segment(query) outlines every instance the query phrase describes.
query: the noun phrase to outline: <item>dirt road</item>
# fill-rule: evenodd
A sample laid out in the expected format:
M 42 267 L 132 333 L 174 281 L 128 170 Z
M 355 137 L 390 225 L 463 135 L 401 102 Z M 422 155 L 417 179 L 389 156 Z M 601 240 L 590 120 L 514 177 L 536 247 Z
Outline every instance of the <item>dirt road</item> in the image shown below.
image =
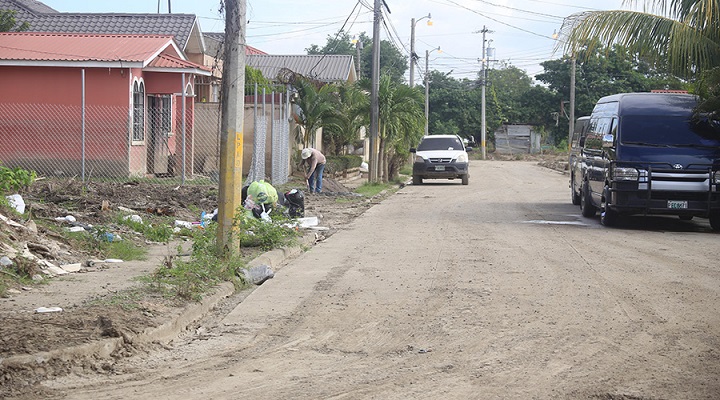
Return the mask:
M 620 229 L 603 229 L 596 219 L 581 218 L 577 207 L 570 205 L 567 176 L 526 162 L 473 162 L 469 187 L 444 180 L 405 188 L 355 221 L 351 228 L 339 232 L 278 271 L 276 277 L 251 293 L 239 306 L 161 351 L 120 361 L 108 376 L 71 376 L 45 383 L 56 396 L 77 399 L 325 399 L 332 398 L 422 399 L 573 398 L 608 399 L 708 399 L 720 397 L 720 268 L 717 254 L 718 236 L 711 233 L 707 221 L 682 221 L 666 218 L 634 218 Z

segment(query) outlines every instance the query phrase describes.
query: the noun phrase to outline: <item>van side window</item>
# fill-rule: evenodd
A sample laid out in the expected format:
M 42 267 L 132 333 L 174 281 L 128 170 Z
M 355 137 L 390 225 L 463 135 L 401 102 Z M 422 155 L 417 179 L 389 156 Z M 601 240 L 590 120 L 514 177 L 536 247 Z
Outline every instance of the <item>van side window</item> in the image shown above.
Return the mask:
M 610 131 L 611 118 L 608 117 L 592 118 L 591 120 L 588 129 L 585 141 L 585 148 L 589 150 L 598 150 L 598 151 L 602 149 L 602 140 L 603 136 Z

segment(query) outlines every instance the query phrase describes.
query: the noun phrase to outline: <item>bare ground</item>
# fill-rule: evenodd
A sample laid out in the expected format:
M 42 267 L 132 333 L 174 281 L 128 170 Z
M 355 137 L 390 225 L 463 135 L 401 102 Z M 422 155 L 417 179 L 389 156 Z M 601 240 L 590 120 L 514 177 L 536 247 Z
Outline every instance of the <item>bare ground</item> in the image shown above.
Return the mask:
M 204 186 L 172 186 L 133 182 L 117 183 L 92 183 L 85 187 L 79 181 L 39 181 L 23 196 L 30 209 L 30 219 L 9 218 L 9 222 L 0 221 L 0 256 L 8 254 L 15 259 L 17 249 L 25 249 L 38 260 L 51 262 L 55 265 L 78 263 L 83 266 L 79 272 L 51 277 L 40 272 L 43 265 L 33 262 L 25 263 L 29 274 L 43 277 L 41 283 L 14 284 L 0 303 L 0 398 L 7 396 L 30 398 L 42 397 L 42 390 L 35 386 L 40 380 L 73 372 L 89 372 L 106 373 L 112 369 L 112 358 L 125 357 L 142 350 L 132 343 L 132 338 L 151 328 L 157 327 L 177 316 L 188 303 L 179 299 L 169 299 L 140 290 L 136 278 L 150 273 L 160 266 L 169 255 L 177 256 L 177 244 L 187 248 L 188 243 L 177 239 L 168 244 L 147 242 L 115 221 L 120 207 L 132 210 L 145 219 L 198 221 L 200 211 L 212 212 L 217 205 L 217 188 Z M 381 199 L 386 193 L 369 199 L 356 194 L 339 182 L 328 178 L 322 194 L 305 195 L 306 216 L 318 216 L 321 226 L 329 229 L 317 233 L 316 242 L 336 232 Z M 58 232 L 70 224 L 54 220 L 67 215 L 75 216 L 77 224 L 100 226 L 148 248 L 148 260 L 119 263 L 101 262 L 92 248 L 80 247 Z M 125 344 L 108 359 L 96 358 L 77 349 L 113 338 L 124 340 Z M 38 307 L 62 307 L 62 312 L 37 313 Z M 242 249 L 247 259 L 258 254 L 258 249 Z M 49 356 L 69 348 L 76 350 L 58 358 Z M 37 363 L 27 363 L 28 356 L 37 358 Z M 359 185 L 362 181 L 358 180 L 347 185 Z M 0 212 L 8 218 L 10 213 Z M 241 301 L 241 295 L 233 301 Z

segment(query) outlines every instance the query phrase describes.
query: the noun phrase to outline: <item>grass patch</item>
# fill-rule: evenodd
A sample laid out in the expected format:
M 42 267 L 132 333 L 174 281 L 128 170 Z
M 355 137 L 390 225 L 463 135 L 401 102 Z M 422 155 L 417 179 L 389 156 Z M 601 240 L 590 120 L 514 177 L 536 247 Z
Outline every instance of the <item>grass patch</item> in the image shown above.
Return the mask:
M 66 235 L 73 245 L 83 250 L 100 258 L 118 258 L 127 261 L 147 259 L 147 249 L 136 245 L 132 241 L 126 240 L 109 240 L 111 233 L 99 226 L 94 232 L 71 232 Z
M 389 183 L 377 183 L 366 183 L 355 189 L 355 192 L 363 195 L 368 197 L 372 197 L 380 193 L 385 190 L 389 190 L 394 189 L 394 185 Z
M 173 222 L 172 218 L 157 218 L 151 222 L 144 220 L 137 220 L 132 218 L 132 216 L 118 214 L 116 221 L 118 224 L 126 226 L 130 228 L 134 231 L 142 234 L 147 239 L 154 242 L 165 243 L 169 242 L 173 235 Z
M 87 303 L 91 306 L 112 306 L 119 307 L 126 311 L 135 310 L 142 308 L 140 305 L 141 301 L 145 298 L 146 294 L 143 289 L 137 288 L 133 288 L 120 291 L 117 293 L 92 300 Z

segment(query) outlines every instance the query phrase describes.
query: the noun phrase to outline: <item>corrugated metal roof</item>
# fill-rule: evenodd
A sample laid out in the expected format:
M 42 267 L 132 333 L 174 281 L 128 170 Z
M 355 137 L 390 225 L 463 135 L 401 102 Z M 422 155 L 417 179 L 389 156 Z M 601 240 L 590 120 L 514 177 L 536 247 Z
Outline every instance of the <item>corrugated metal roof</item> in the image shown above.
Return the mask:
M 207 54 L 214 57 L 217 53 L 220 58 L 224 55 L 221 53 L 222 49 L 222 45 L 224 41 L 225 33 L 221 32 L 203 32 L 207 49 L 208 50 Z M 255 54 L 260 54 L 264 55 L 269 54 L 256 48 L 248 45 L 246 45 L 246 55 Z
M 324 82 L 335 82 L 356 81 L 356 73 L 352 55 L 248 55 L 246 58 L 247 65 L 260 70 L 265 77 L 274 81 L 281 69 L 286 68 L 296 73 Z
M 17 10 L 16 19 L 20 22 L 27 21 L 30 25 L 29 31 L 38 32 L 109 34 L 146 34 L 169 35 L 174 37 L 180 48 L 184 50 L 194 27 L 197 23 L 197 16 L 190 14 L 133 14 L 111 13 L 60 13 L 36 0 L 0 0 L 0 9 Z
M 87 35 L 21 32 L 23 33 L 0 33 L 0 60 L 53 61 L 101 61 L 148 62 L 161 51 L 172 45 L 172 37 L 155 35 Z
M 160 54 L 149 63 L 147 69 L 162 69 L 181 70 L 194 69 L 204 71 L 208 73 L 202 75 L 210 75 L 212 69 L 209 67 L 203 66 L 175 57 L 165 54 Z

